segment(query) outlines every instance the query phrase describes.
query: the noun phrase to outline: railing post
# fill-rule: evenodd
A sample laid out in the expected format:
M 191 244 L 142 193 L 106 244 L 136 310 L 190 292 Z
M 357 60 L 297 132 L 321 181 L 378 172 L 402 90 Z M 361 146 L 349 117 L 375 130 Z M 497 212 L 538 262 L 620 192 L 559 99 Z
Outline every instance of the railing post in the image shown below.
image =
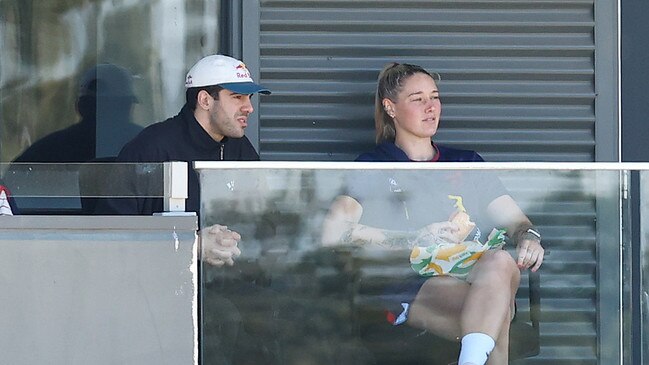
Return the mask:
M 188 162 L 174 161 L 172 162 L 164 162 L 164 213 L 161 215 L 195 215 L 195 212 L 185 212 L 185 202 L 188 196 Z

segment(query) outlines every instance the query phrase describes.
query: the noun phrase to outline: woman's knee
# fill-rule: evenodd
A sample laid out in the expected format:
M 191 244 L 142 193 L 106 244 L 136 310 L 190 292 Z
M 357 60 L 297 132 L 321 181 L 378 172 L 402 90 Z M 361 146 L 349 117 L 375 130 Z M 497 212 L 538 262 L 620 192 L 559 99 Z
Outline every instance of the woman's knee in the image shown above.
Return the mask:
M 520 280 L 520 271 L 515 261 L 509 252 L 502 250 L 487 251 L 480 260 L 480 267 L 485 269 L 485 271 L 490 271 L 498 274 L 499 275 L 506 275 L 517 285 Z

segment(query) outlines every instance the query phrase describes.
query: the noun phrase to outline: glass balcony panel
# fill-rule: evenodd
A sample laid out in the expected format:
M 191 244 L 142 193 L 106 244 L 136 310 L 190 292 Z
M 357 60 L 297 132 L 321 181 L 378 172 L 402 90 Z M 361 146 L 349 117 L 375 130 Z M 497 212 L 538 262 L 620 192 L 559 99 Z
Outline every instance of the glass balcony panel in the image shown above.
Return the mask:
M 20 214 L 37 214 L 42 212 L 61 214 L 82 214 L 84 210 L 84 204 L 94 205 L 99 199 L 116 198 L 162 198 L 164 194 L 164 163 L 147 163 L 143 164 L 127 163 L 13 163 L 11 164 L 0 164 L 0 171 L 4 171 L 0 182 L 7 188 L 15 202 Z
M 540 328 L 538 352 L 516 360 L 516 364 L 587 364 L 608 363 L 620 355 L 621 291 L 619 268 L 620 250 L 620 171 L 583 169 L 446 169 L 418 164 L 342 164 L 336 165 L 312 163 L 276 164 L 198 164 L 202 190 L 200 218 L 203 242 L 210 239 L 206 228 L 218 223 L 241 235 L 241 253 L 232 266 L 201 265 L 201 352 L 203 362 L 228 361 L 239 363 L 254 359 L 266 363 L 410 364 L 432 362 L 440 352 L 438 340 L 428 332 L 407 325 L 391 326 L 386 299 L 399 284 L 422 277 L 411 260 L 411 247 L 384 248 L 345 242 L 344 233 L 331 235 L 328 215 L 333 202 L 343 193 L 362 203 L 361 223 L 393 230 L 415 231 L 430 223 L 447 220 L 458 207 L 456 196 L 480 229 L 469 237 L 484 243 L 492 229 L 509 214 L 507 210 L 490 211 L 490 201 L 507 192 L 541 231 L 547 256 L 537 275 L 524 270 L 517 294 L 517 331 Z M 525 341 L 529 332 L 513 332 L 512 345 Z M 515 257 L 514 243 L 509 241 L 503 247 Z

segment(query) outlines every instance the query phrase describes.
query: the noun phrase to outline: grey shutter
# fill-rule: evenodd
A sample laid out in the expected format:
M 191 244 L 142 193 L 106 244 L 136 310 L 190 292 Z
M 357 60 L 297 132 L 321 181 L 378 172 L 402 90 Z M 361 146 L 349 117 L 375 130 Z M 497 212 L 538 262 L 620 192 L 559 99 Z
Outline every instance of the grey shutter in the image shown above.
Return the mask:
M 271 97 L 264 97 L 260 105 L 259 149 L 264 160 L 349 160 L 373 145 L 373 93 L 378 72 L 388 61 L 416 63 L 442 75 L 440 86 L 443 105 L 442 124 L 435 140 L 446 145 L 475 149 L 490 161 L 595 161 L 595 76 L 594 1 L 260 1 L 260 78 L 275 94 Z
M 260 56 L 244 60 L 258 67 L 260 81 L 273 91 L 273 95 L 261 98 L 258 105 L 258 146 L 262 160 L 351 160 L 374 145 L 373 116 L 373 94 L 378 71 L 388 62 L 394 61 L 418 64 L 441 75 L 443 114 L 436 142 L 454 147 L 475 149 L 490 161 L 590 161 L 615 159 L 616 107 L 614 82 L 596 90 L 596 81 L 615 80 L 615 41 L 607 39 L 615 28 L 615 21 L 601 22 L 602 18 L 615 18 L 615 6 L 598 0 L 537 1 L 367 1 L 285 1 L 261 0 L 256 2 L 243 2 L 244 23 L 247 14 L 258 18 L 248 20 L 254 27 L 243 27 L 243 37 L 258 40 L 258 50 L 242 52 Z M 527 212 L 538 223 L 552 252 L 542 271 L 542 354 L 528 362 L 536 364 L 597 364 L 600 341 L 605 334 L 598 333 L 597 292 L 596 271 L 596 202 L 587 197 L 573 201 L 547 201 L 541 211 Z M 514 179 L 505 183 L 514 187 L 522 185 Z M 526 194 L 512 190 L 514 196 Z M 596 24 L 603 24 L 604 29 L 596 29 Z M 254 11 L 245 11 L 251 3 Z M 562 222 L 564 216 L 574 217 Z

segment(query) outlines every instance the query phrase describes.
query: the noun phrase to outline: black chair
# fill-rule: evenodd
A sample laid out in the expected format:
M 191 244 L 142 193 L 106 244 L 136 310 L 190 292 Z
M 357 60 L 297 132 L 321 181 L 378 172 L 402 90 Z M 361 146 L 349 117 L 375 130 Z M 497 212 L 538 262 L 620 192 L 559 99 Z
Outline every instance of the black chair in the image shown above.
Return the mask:
M 360 338 L 364 347 L 374 354 L 377 365 L 388 364 L 421 364 L 423 358 L 427 364 L 438 364 L 443 365 L 454 364 L 457 360 L 460 348 L 459 342 L 451 341 L 424 331 L 406 325 L 394 326 L 387 321 L 384 309 L 377 299 L 386 283 L 386 280 L 400 280 L 400 273 L 409 274 L 407 266 L 404 271 L 394 270 L 396 262 L 403 261 L 398 254 L 394 256 L 369 257 L 347 250 L 341 250 L 336 253 L 339 260 L 347 263 L 338 266 L 345 270 L 353 282 L 350 292 L 353 309 L 353 325 L 354 337 Z M 540 276 L 538 272 L 534 273 L 530 272 L 528 290 L 519 289 L 517 297 L 529 300 L 529 319 L 526 312 L 518 312 L 513 320 L 510 330 L 510 361 L 538 355 L 540 350 L 539 320 L 540 316 Z M 372 273 L 387 271 L 385 275 L 376 275 Z

